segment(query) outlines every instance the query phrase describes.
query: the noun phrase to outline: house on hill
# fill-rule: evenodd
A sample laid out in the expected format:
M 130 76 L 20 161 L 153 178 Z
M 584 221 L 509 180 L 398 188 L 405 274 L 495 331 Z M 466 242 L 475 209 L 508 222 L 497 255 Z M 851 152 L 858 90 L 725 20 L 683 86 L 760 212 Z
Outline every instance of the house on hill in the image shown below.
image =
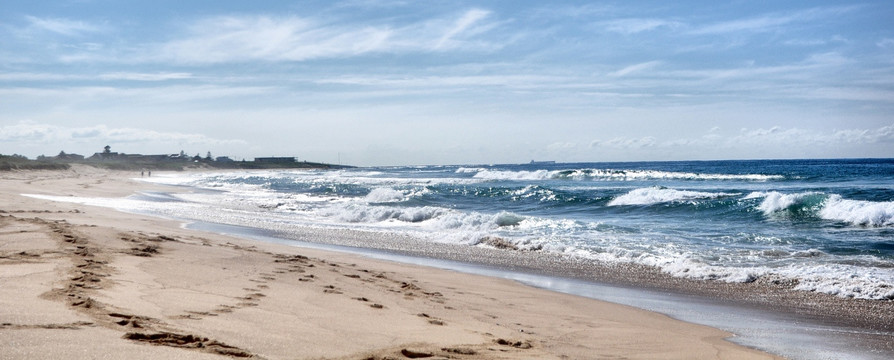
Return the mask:
M 111 152 L 111 147 L 108 145 L 106 145 L 103 152 L 98 152 L 93 154 L 88 160 L 95 160 L 100 161 L 105 160 L 118 159 L 122 155 L 117 152 Z

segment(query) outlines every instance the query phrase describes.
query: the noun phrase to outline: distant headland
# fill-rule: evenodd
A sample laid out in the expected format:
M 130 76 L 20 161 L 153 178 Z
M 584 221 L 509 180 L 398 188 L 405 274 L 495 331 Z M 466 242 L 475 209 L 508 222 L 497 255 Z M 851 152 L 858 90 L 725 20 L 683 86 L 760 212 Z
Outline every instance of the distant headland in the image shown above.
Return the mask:
M 33 160 L 19 154 L 7 155 L 0 154 L 0 171 L 17 170 L 61 170 L 68 169 L 71 164 L 83 164 L 103 168 L 118 170 L 172 170 L 179 171 L 187 169 L 199 169 L 203 168 L 216 169 L 328 169 L 351 168 L 351 166 L 322 163 L 318 162 L 300 161 L 295 157 L 261 157 L 248 161 L 244 159 L 240 160 L 235 160 L 227 156 L 213 157 L 209 151 L 204 157 L 198 154 L 189 157 L 183 150 L 178 153 L 153 155 L 131 154 L 111 151 L 111 147 L 106 145 L 101 152 L 97 152 L 88 157 L 82 155 L 61 151 L 57 156 L 46 156 L 42 155 Z

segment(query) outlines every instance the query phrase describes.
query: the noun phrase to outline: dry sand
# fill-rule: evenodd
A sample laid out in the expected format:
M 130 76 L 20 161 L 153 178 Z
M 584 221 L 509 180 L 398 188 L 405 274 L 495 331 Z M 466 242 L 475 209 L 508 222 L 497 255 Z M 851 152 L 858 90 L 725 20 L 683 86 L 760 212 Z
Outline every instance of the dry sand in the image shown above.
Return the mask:
M 776 357 L 723 340 L 732 334 L 630 307 L 528 287 L 512 281 L 376 260 L 354 255 L 278 245 L 183 229 L 177 222 L 101 208 L 23 197 L 22 193 L 111 197 L 120 197 L 155 186 L 128 179 L 131 174 L 77 166 L 69 171 L 0 172 L 0 359 L 72 358 L 149 359 L 219 359 L 223 356 L 269 359 L 540 359 L 593 359 L 616 358 L 647 359 L 763 359 Z

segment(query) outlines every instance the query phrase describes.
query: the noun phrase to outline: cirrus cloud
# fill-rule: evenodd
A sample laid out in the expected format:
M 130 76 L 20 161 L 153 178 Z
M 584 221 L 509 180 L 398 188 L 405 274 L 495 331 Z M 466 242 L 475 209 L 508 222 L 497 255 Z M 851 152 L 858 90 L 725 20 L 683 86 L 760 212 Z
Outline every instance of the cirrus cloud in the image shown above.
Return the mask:
M 29 32 L 40 31 L 45 31 L 66 36 L 78 36 L 90 33 L 104 31 L 105 26 L 90 23 L 85 21 L 60 18 L 44 18 L 32 16 L 25 17 L 29 24 L 27 29 Z
M 396 25 L 386 23 L 380 24 L 333 24 L 320 19 L 303 18 L 296 16 L 219 16 L 200 19 L 189 25 L 185 35 L 157 45 L 147 53 L 145 60 L 160 60 L 194 64 L 259 61 L 302 61 L 326 58 L 342 58 L 375 53 L 397 53 L 442 51 L 460 49 L 485 49 L 492 45 L 484 41 L 473 41 L 475 37 L 494 28 L 497 23 L 485 23 L 491 12 L 479 9 L 470 9 L 455 18 L 451 17 L 427 19 L 415 23 Z

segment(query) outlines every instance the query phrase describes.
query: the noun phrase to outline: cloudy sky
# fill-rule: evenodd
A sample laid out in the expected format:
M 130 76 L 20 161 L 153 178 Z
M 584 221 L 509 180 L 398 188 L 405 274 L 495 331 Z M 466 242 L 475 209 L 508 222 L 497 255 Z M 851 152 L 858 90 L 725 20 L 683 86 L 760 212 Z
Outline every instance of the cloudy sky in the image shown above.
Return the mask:
M 107 145 L 124 153 L 208 153 L 250 159 L 256 156 L 294 156 L 304 160 L 366 165 L 513 163 L 534 160 L 581 161 L 870 157 L 894 157 L 894 1 L 673 1 L 424 1 L 380 0 L 328 1 L 237 1 L 4 0 L 0 7 L 0 153 L 33 156 L 73 152 L 89 155 Z

